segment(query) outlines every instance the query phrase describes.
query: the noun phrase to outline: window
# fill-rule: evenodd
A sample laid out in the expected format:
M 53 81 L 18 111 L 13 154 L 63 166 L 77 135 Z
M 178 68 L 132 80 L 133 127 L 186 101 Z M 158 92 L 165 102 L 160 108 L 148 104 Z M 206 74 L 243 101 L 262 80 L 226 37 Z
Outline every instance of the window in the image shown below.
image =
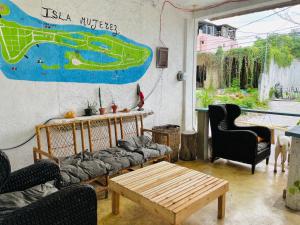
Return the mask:
M 212 35 L 213 35 L 213 27 L 211 26 L 207 26 L 207 34 Z

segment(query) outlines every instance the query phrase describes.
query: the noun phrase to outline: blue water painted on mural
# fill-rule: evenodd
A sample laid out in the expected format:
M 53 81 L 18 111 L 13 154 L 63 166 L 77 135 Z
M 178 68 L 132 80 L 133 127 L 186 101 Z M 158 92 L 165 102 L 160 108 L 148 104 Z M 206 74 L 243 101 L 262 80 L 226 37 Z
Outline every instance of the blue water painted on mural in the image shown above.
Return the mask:
M 60 44 L 44 41 L 31 47 L 20 61 L 12 63 L 8 62 L 6 58 L 0 55 L 0 69 L 7 78 L 18 80 L 53 82 L 68 82 L 91 83 L 123 84 L 135 82 L 141 78 L 147 71 L 152 61 L 153 53 L 149 47 L 131 40 L 126 37 L 121 35 L 113 36 L 113 32 L 101 30 L 94 30 L 78 25 L 61 25 L 53 24 L 53 27 L 48 31 L 57 31 L 70 32 L 69 37 L 60 39 Z M 10 8 L 10 14 L 1 16 L 6 21 L 11 21 L 16 23 L 21 26 L 27 26 L 31 28 L 43 29 L 44 22 L 36 18 L 29 16 L 14 4 L 7 0 L 2 0 L 0 3 L 3 3 Z M 85 37 L 81 34 L 74 32 L 81 32 L 88 33 L 94 36 L 100 37 L 104 35 L 119 44 L 118 49 L 108 45 L 109 42 L 103 43 L 97 40 L 91 41 L 89 45 L 99 49 L 90 50 L 83 48 L 81 50 L 79 46 L 84 46 L 81 42 Z M 125 63 L 119 64 L 124 61 L 129 60 Z M 93 64 L 88 65 L 91 60 Z M 136 50 L 132 51 L 133 46 Z M 115 54 L 117 50 L 119 55 Z M 139 55 L 142 59 L 138 59 Z
M 99 54 L 98 52 L 82 51 L 80 53 L 84 59 L 88 60 L 89 61 L 93 61 L 99 63 L 109 63 L 117 61 L 115 60 L 117 59 L 108 56 L 104 54 Z
M 91 44 L 97 46 L 101 47 L 105 49 L 110 49 L 110 47 L 102 43 L 97 41 L 93 41 L 92 43 L 91 41 Z
M 84 38 L 84 36 L 79 34 L 71 34 L 71 36 L 75 38 L 80 39 Z

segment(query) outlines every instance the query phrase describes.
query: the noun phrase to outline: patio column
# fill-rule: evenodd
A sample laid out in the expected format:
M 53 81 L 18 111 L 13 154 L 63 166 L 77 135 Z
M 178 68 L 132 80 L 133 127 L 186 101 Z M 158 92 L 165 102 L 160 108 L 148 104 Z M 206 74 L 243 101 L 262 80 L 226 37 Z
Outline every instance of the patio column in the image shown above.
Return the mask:
M 187 18 L 189 19 L 185 19 L 185 29 L 184 36 L 185 38 L 183 70 L 186 76 L 186 80 L 183 83 L 183 130 L 195 130 L 196 118 L 195 107 L 196 103 L 196 95 L 195 97 L 196 89 L 196 50 L 197 28 L 197 24 L 196 20 L 192 18 Z

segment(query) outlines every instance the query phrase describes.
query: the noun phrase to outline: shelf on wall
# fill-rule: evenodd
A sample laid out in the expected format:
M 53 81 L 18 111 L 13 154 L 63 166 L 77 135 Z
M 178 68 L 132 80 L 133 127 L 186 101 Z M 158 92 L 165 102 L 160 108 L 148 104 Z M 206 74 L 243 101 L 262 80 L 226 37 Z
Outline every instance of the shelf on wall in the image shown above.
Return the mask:
M 84 116 L 77 117 L 70 119 L 64 119 L 66 118 L 59 119 L 55 119 L 51 121 L 51 124 L 55 124 L 73 122 L 80 121 L 90 119 L 88 120 L 99 119 L 105 119 L 122 117 L 131 116 L 137 116 L 142 115 L 145 117 L 150 116 L 148 115 L 152 115 L 155 113 L 151 110 L 146 110 L 142 111 L 132 110 L 134 111 L 126 112 L 109 113 L 102 115 Z

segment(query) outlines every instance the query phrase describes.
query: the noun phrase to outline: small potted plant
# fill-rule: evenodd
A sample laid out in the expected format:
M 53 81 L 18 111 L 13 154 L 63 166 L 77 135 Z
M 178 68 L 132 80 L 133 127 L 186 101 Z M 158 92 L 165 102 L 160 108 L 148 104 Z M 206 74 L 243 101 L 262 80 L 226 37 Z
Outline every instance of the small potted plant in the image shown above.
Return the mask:
M 114 99 L 112 102 L 112 106 L 111 106 L 113 113 L 116 113 L 117 111 L 118 106 L 115 104 Z
M 104 115 L 106 110 L 104 110 L 106 109 L 102 107 L 102 102 L 101 93 L 101 89 L 99 86 L 99 100 L 100 108 L 99 109 L 100 115 Z
M 90 103 L 88 100 L 87 104 L 88 102 L 88 107 L 84 110 L 85 112 L 85 116 L 91 116 L 96 114 L 97 112 L 96 106 L 97 106 L 96 102 Z

